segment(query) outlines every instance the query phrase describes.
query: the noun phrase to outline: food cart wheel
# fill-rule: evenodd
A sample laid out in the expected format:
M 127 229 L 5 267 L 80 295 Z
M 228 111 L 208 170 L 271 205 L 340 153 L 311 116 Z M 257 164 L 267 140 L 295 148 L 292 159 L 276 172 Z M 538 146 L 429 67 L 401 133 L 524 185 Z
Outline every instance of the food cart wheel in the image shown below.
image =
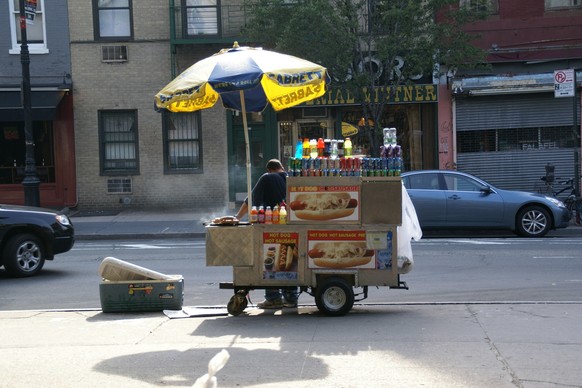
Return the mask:
M 234 316 L 240 315 L 248 305 L 248 301 L 246 297 L 246 292 L 238 292 L 232 296 L 227 305 L 227 309 L 228 313 Z
M 320 285 L 316 288 L 315 299 L 318 309 L 326 315 L 331 316 L 339 316 L 344 315 L 350 311 L 354 302 L 354 294 L 353 289 L 347 281 L 342 278 L 336 277 L 332 277 L 327 279 Z

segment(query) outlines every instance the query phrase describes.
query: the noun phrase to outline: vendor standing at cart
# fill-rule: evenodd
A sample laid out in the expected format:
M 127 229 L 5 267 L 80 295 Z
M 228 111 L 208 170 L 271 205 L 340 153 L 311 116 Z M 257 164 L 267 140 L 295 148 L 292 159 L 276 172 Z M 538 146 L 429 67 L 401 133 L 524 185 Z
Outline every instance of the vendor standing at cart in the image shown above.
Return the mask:
M 261 176 L 252 190 L 252 201 L 254 206 L 274 207 L 284 201 L 286 194 L 286 182 L 287 174 L 281 162 L 277 159 L 272 159 L 267 162 L 266 168 L 267 172 Z M 257 304 L 257 307 L 264 309 L 276 309 L 284 307 L 297 307 L 298 294 L 297 290 L 289 290 L 265 289 L 265 301 Z M 242 219 L 248 212 L 248 198 L 246 198 L 236 215 L 237 219 Z

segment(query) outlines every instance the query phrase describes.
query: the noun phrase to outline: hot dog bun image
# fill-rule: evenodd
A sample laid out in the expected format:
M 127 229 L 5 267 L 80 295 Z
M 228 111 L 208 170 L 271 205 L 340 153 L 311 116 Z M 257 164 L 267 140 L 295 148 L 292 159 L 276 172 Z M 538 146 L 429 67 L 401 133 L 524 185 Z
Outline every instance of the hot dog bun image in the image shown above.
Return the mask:
M 360 266 L 368 264 L 374 256 L 374 250 L 366 249 L 366 243 L 362 241 L 345 242 L 345 241 L 332 242 L 317 243 L 308 251 L 308 255 L 316 266 L 330 268 L 346 268 Z
M 279 249 L 277 252 L 277 256 L 275 260 L 275 271 L 287 271 L 291 270 L 293 263 L 294 259 L 296 256 L 297 251 L 294 244 L 280 244 Z
M 297 218 L 307 220 L 329 220 L 346 217 L 353 214 L 358 204 L 358 200 L 351 198 L 350 194 L 346 192 L 323 192 L 321 193 L 304 193 L 296 195 L 294 199 L 289 205 L 290 208 L 294 213 Z

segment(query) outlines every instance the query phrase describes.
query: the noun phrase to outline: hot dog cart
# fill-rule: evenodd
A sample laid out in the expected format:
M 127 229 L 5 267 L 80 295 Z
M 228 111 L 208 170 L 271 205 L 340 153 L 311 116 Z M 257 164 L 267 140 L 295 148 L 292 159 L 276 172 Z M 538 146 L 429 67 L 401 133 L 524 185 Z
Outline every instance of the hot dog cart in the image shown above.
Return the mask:
M 319 177 L 289 176 L 287 181 L 288 224 L 254 224 L 242 223 L 228 226 L 210 225 L 206 227 L 206 262 L 208 266 L 233 266 L 233 282 L 219 284 L 221 289 L 233 289 L 234 293 L 227 305 L 228 313 L 238 316 L 247 307 L 249 290 L 271 288 L 275 289 L 296 288 L 313 296 L 319 310 L 326 315 L 335 316 L 343 315 L 350 311 L 354 302 L 368 298 L 368 286 L 384 286 L 400 289 L 408 289 L 406 283 L 400 279 L 402 270 L 397 264 L 398 241 L 397 234 L 403 218 L 402 205 L 403 188 L 400 177 L 325 176 Z M 349 194 L 349 199 L 337 205 L 345 210 L 333 213 L 333 198 Z M 296 206 L 301 200 L 311 201 L 310 205 Z M 311 213 L 294 209 L 304 209 L 312 207 Z

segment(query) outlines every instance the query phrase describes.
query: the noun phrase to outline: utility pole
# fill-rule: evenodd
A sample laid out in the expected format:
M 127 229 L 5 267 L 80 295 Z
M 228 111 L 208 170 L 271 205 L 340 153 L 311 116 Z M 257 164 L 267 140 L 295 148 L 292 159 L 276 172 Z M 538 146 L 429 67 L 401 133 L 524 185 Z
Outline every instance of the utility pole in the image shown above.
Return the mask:
M 39 180 L 37 175 L 34 151 L 34 140 L 32 124 L 31 90 L 30 77 L 30 58 L 27 41 L 26 25 L 25 4 L 25 0 L 19 0 L 21 44 L 22 84 L 21 94 L 24 117 L 24 125 L 26 152 L 25 159 L 25 177 L 23 181 L 25 205 L 30 206 L 40 206 Z

